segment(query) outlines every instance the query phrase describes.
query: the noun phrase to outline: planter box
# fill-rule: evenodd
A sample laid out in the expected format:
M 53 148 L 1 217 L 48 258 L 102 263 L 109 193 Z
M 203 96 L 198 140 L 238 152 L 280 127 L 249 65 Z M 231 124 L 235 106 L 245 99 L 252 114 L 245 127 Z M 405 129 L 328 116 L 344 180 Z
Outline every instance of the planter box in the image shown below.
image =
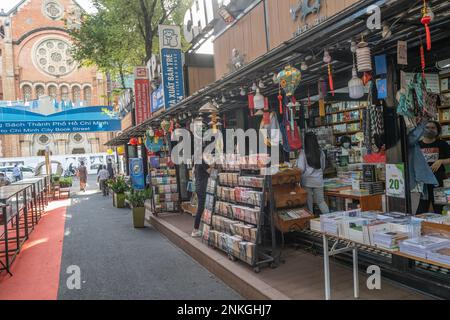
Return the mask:
M 125 208 L 125 194 L 121 193 L 121 194 L 114 193 L 113 196 L 113 203 L 114 207 L 119 208 Z
M 145 207 L 135 207 L 137 208 L 132 208 L 133 216 L 133 222 L 134 228 L 144 228 L 145 226 Z

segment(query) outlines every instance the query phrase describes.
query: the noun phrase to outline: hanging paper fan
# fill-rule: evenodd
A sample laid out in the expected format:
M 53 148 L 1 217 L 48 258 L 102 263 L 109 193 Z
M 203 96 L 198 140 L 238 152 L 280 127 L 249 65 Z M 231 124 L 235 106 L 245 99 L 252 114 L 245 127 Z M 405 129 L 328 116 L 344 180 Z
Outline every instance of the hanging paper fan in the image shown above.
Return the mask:
M 293 96 L 300 83 L 301 79 L 301 72 L 297 69 L 293 67 L 289 66 L 288 65 L 285 69 L 278 74 L 277 78 L 281 87 L 285 91 L 287 96 Z

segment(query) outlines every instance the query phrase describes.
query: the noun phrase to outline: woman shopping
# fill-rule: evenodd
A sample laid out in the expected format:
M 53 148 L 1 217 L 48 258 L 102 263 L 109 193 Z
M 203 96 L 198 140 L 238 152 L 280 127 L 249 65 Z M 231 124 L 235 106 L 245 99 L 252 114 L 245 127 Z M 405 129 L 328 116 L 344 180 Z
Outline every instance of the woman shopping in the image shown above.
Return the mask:
M 436 186 L 429 184 L 425 184 L 424 189 L 424 195 L 422 200 L 420 201 L 417 213 L 426 213 L 430 211 L 430 204 L 433 204 L 433 209 L 435 213 L 442 214 L 443 206 L 434 204 L 434 191 L 435 187 L 442 187 L 446 178 L 446 173 L 445 166 L 450 164 L 450 146 L 444 141 L 439 138 L 443 130 L 437 121 L 428 121 L 425 127 L 424 135 L 422 140 L 419 144 L 422 152 L 425 158 L 432 170 L 438 182 L 438 186 Z
M 308 195 L 307 203 L 309 211 L 313 213 L 313 206 L 314 202 L 318 205 L 322 214 L 329 213 L 329 209 L 324 198 L 324 189 L 323 172 L 325 168 L 325 155 L 319 146 L 317 138 L 315 134 L 309 131 L 305 136 L 304 149 L 301 150 L 297 163 L 298 168 L 302 171 L 302 178 L 301 183 L 303 188 L 307 191 Z
M 78 169 L 78 176 L 80 183 L 80 191 L 86 192 L 87 174 L 87 169 L 82 160 Z

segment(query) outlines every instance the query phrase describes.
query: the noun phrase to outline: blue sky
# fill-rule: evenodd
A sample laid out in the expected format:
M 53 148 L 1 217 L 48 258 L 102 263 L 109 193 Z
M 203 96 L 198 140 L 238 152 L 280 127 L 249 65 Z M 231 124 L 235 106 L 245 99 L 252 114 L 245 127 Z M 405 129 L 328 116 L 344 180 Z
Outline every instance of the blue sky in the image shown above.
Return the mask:
M 6 12 L 8 11 L 12 8 L 18 3 L 21 1 L 19 0 L 0 0 L 0 10 L 2 7 L 5 11 Z M 91 11 L 91 4 L 90 0 L 77 0 L 77 1 L 85 10 L 90 11 Z

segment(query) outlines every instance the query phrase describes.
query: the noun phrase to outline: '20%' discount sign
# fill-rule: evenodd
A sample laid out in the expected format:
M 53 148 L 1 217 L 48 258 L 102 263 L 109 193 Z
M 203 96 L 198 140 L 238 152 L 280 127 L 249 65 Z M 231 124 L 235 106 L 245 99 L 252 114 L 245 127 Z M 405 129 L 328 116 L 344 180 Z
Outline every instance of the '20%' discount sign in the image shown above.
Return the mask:
M 387 196 L 391 197 L 400 198 L 405 198 L 405 169 L 404 164 L 386 164 L 386 192 Z

